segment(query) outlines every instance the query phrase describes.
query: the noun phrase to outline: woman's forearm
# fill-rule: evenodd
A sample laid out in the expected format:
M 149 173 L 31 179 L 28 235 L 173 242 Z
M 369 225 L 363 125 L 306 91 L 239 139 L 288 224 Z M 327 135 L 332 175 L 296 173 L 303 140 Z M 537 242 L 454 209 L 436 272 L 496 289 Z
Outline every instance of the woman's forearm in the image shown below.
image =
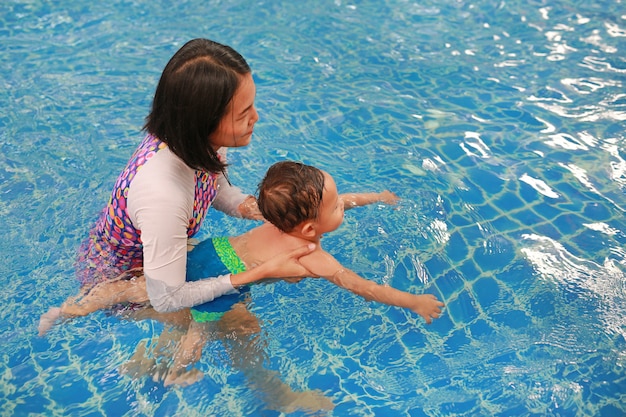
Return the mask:
M 238 288 L 242 286 L 248 285 L 261 280 L 264 279 L 270 278 L 271 276 L 264 264 L 262 264 L 254 268 L 235 274 L 231 274 L 230 281 L 234 288 Z
M 153 279 L 146 275 L 146 288 L 152 307 L 158 312 L 171 312 L 180 310 L 184 308 L 191 307 L 211 301 L 216 298 L 226 294 L 231 294 L 237 292 L 231 283 L 229 275 L 224 275 L 214 278 L 208 278 L 189 282 L 187 281 L 180 285 L 174 286 L 170 286 L 158 279 Z

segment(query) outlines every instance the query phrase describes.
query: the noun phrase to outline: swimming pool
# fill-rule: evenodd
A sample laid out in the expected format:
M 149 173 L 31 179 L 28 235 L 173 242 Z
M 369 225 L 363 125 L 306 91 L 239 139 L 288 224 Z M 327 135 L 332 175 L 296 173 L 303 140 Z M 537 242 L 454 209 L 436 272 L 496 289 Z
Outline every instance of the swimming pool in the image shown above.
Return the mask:
M 407 291 L 435 293 L 448 304 L 444 316 L 429 327 L 413 314 L 364 301 L 321 281 L 254 288 L 252 310 L 263 323 L 262 343 L 269 369 L 277 370 L 294 389 L 321 389 L 336 403 L 332 416 L 621 416 L 626 414 L 626 252 L 624 131 L 626 126 L 626 11 L 621 1 L 413 1 L 399 0 L 286 2 L 206 1 L 160 1 L 62 2 L 9 0 L 0 4 L 1 94 L 0 143 L 2 288 L 0 386 L 0 415 L 158 415 L 275 415 L 230 365 L 218 343 L 207 347 L 199 366 L 207 376 L 188 388 L 167 388 L 146 378 L 133 379 L 118 372 L 139 342 L 161 332 L 159 323 L 127 321 L 102 313 L 56 327 L 44 339 L 35 335 L 39 315 L 78 290 L 71 277 L 75 251 L 107 198 L 115 178 L 141 137 L 140 132 L 159 74 L 170 55 L 191 37 L 207 37 L 235 46 L 248 60 L 255 74 L 260 116 L 253 142 L 246 150 L 231 152 L 233 181 L 252 192 L 265 169 L 278 159 L 298 159 L 330 171 L 343 191 L 391 189 L 403 199 L 395 209 L 372 206 L 349 212 L 341 230 L 324 238 L 324 247 L 361 275 Z M 248 224 L 221 218 L 230 232 L 244 231 Z M 224 232 L 204 229 L 203 236 Z

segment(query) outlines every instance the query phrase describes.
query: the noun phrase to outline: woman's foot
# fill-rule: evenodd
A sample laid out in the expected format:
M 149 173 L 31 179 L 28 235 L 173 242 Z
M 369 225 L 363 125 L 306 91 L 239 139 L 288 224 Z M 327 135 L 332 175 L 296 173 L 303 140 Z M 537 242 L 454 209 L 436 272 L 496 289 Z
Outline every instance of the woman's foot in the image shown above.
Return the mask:
M 269 409 L 286 413 L 292 413 L 299 410 L 304 411 L 316 412 L 321 411 L 328 411 L 334 409 L 335 405 L 330 398 L 326 396 L 319 390 L 302 391 L 298 392 L 289 390 L 281 393 L 277 396 L 267 397 L 267 405 Z
M 44 336 L 47 331 L 58 321 L 61 316 L 61 307 L 52 307 L 45 313 L 41 315 L 40 320 L 38 327 L 39 336 Z
M 187 386 L 191 385 L 197 382 L 203 378 L 204 374 L 199 370 L 195 368 L 190 369 L 192 370 L 187 371 L 177 372 L 170 370 L 167 374 L 163 382 L 165 387 L 172 385 Z

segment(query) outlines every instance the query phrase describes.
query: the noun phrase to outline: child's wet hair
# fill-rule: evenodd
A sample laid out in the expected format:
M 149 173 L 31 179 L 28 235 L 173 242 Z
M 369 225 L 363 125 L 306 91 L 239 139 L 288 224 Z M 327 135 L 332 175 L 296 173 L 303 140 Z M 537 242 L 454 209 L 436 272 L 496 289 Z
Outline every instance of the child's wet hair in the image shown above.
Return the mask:
M 290 232 L 298 225 L 305 221 L 317 219 L 322 200 L 324 185 L 324 173 L 319 169 L 302 163 L 290 161 L 282 161 L 271 166 L 258 187 L 258 206 L 265 219 L 284 232 Z

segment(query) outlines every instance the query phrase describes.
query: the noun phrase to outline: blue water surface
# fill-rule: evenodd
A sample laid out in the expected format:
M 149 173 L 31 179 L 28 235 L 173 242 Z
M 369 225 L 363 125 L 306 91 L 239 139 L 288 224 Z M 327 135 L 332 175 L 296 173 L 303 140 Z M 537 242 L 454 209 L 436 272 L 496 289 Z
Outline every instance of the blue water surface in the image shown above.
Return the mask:
M 626 101 L 626 8 L 621 0 L 490 1 L 484 0 L 245 1 L 185 0 L 181 2 L 114 0 L 108 2 L 9 0 L 0 3 L 0 217 L 1 293 L 0 416 L 62 416 L 279 415 L 232 364 L 221 343 L 209 343 L 198 365 L 205 378 L 189 387 L 166 387 L 148 377 L 133 378 L 119 371 L 141 341 L 153 344 L 164 325 L 152 320 L 135 321 L 102 312 L 60 324 L 43 337 L 36 335 L 40 315 L 79 290 L 72 271 L 77 248 L 109 196 L 111 185 L 142 137 L 141 130 L 160 72 L 171 55 L 190 38 L 207 37 L 232 46 L 245 55 L 254 72 L 260 118 L 251 146 L 230 153 L 232 181 L 252 193 L 269 164 L 287 158 L 311 163 L 333 174 L 341 191 L 393 190 L 403 200 L 395 207 L 373 205 L 348 212 L 342 228 L 324 238 L 324 247 L 345 265 L 369 279 L 411 292 L 435 294 L 447 304 L 443 316 L 430 326 L 412 312 L 368 302 L 319 279 L 253 288 L 251 309 L 263 325 L 259 345 L 268 368 L 296 391 L 319 390 L 335 402 L 334 410 L 313 415 L 348 416 L 626 416 L 626 164 L 625 155 Z M 252 225 L 212 212 L 200 237 L 239 233 Z M 308 415 L 304 410 L 281 415 Z

